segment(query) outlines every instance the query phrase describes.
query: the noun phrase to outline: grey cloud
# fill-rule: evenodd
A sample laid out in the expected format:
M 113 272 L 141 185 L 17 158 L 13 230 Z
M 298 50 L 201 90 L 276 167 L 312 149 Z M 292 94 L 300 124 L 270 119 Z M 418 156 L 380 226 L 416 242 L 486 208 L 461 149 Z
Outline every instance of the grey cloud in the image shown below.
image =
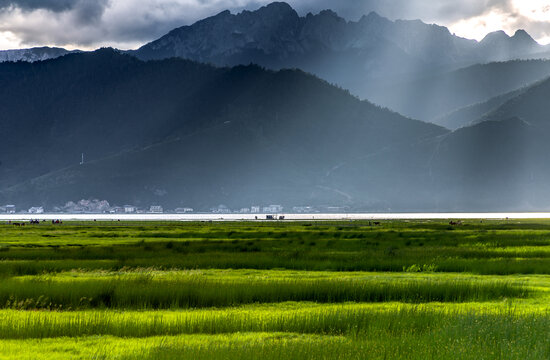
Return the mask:
M 60 12 L 69 10 L 74 8 L 82 0 L 0 0 L 0 8 L 4 9 L 13 7 L 28 11 L 41 9 L 44 10 L 48 10 L 56 12 Z
M 76 17 L 79 22 L 86 24 L 97 22 L 100 19 L 108 5 L 108 0 L 81 0 L 76 3 L 74 8 Z
M 15 9 L 25 12 L 30 12 L 38 10 L 45 10 L 53 13 L 53 15 L 66 12 L 72 12 L 76 15 L 77 20 L 85 24 L 96 21 L 101 17 L 109 3 L 109 0 L 0 0 L 0 7 L 4 12 Z

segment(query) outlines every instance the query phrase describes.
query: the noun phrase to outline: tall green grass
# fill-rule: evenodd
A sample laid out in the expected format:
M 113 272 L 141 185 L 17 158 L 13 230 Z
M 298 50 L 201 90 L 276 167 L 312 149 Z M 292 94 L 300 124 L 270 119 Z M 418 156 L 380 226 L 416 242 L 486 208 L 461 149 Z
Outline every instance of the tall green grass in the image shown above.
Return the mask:
M 193 359 L 232 360 L 253 359 L 266 360 L 309 359 L 313 360 L 324 359 L 351 360 L 375 359 L 421 360 L 430 359 L 477 360 L 510 359 L 535 360 L 547 359 L 549 355 L 547 343 L 541 333 L 535 333 L 535 337 L 519 324 L 511 323 L 501 323 L 502 327 L 494 330 L 495 337 L 485 337 L 480 334 L 480 324 L 467 325 L 464 332 L 456 333 L 456 326 L 443 326 L 426 333 L 403 333 L 395 336 L 386 334 L 359 339 L 341 336 L 321 335 L 307 335 L 292 333 L 243 333 L 216 335 L 192 335 L 139 338 L 120 338 L 109 336 L 98 336 L 79 338 L 66 338 L 14 340 L 0 342 L 0 358 L 5 359 L 30 360 L 78 360 L 82 359 L 157 360 L 182 360 Z
M 384 222 L 377 227 L 361 222 L 303 222 L 183 223 L 67 223 L 60 226 L 13 227 L 0 225 L 0 309 L 0 359 L 74 359 L 168 360 L 177 359 L 469 359 L 550 359 L 549 276 L 471 276 L 475 274 L 550 274 L 550 222 L 466 222 L 462 227 L 450 227 L 446 222 Z M 343 270 L 394 272 L 381 274 L 345 274 Z M 187 269 L 242 269 L 237 270 L 179 271 Z M 309 270 L 290 272 L 275 269 Z
M 506 298 L 526 297 L 529 291 L 526 287 L 510 281 L 474 280 L 417 279 L 413 280 L 349 279 L 237 279 L 226 278 L 211 279 L 200 276 L 185 276 L 173 279 L 156 280 L 145 274 L 132 277 L 121 277 L 104 279 L 90 278 L 56 281 L 55 277 L 48 280 L 18 279 L 10 279 L 0 282 L 0 306 L 17 309 L 34 309 L 38 308 L 57 309 L 109 308 L 128 309 L 157 309 L 182 308 L 220 307 L 254 303 L 267 303 L 293 301 L 306 301 L 324 303 L 355 302 L 385 302 L 396 301 L 417 303 L 438 301 L 443 302 L 484 301 Z
M 368 222 L 278 223 L 206 223 L 124 224 L 120 225 L 85 223 L 76 225 L 69 223 L 60 227 L 48 226 L 17 228 L 0 225 L 0 277 L 67 271 L 75 268 L 116 270 L 126 267 L 153 267 L 161 269 L 238 268 L 263 269 L 281 268 L 306 270 L 357 271 L 387 271 L 400 272 L 404 269 L 426 269 L 439 272 L 469 272 L 479 274 L 550 274 L 550 223 L 541 221 L 536 223 L 488 222 L 473 222 L 460 227 L 450 227 L 442 222 L 384 222 L 381 227 L 368 226 Z
M 244 332 L 288 332 L 306 334 L 345 335 L 360 338 L 372 336 L 396 336 L 402 334 L 424 334 L 445 327 L 455 328 L 457 333 L 465 331 L 470 327 L 477 328 L 479 336 L 487 336 L 500 329 L 513 329 L 517 332 L 528 331 L 534 340 L 543 337 L 547 342 L 550 325 L 550 313 L 523 313 L 508 309 L 502 309 L 491 312 L 462 311 L 455 309 L 440 310 L 421 306 L 410 306 L 396 305 L 385 307 L 378 307 L 366 305 L 325 305 L 327 306 L 288 308 L 241 308 L 217 310 L 205 310 L 162 312 L 148 311 L 144 312 L 112 311 L 53 312 L 0 310 L 0 339 L 56 338 L 61 337 L 76 337 L 96 335 L 109 335 L 121 337 L 142 337 L 187 334 L 224 334 Z

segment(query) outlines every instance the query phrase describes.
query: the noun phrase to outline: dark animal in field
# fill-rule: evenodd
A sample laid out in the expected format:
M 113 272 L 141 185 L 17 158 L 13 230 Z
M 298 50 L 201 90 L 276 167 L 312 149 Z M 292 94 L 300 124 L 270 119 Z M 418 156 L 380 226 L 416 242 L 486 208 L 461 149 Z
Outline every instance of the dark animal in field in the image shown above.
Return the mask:
M 376 226 L 380 226 L 382 224 L 379 222 L 374 222 L 373 224 Z
M 460 220 L 456 222 L 455 222 L 451 220 L 449 223 L 449 225 L 454 226 L 458 226 L 462 225 L 462 222 Z

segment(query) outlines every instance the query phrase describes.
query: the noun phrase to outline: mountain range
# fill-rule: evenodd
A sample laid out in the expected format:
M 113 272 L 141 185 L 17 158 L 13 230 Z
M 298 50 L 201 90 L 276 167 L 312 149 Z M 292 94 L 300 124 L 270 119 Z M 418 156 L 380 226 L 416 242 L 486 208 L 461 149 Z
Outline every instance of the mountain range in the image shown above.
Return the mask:
M 315 203 L 351 203 L 350 199 L 338 185 L 326 180 L 326 174 L 339 164 L 374 153 L 384 148 L 417 142 L 448 132 L 443 128 L 407 118 L 351 96 L 348 92 L 298 70 L 274 72 L 251 66 L 220 69 L 180 59 L 146 62 L 110 49 L 104 49 L 93 53 L 68 55 L 58 59 L 34 63 L 9 63 L 0 66 L 0 81 L 6 85 L 0 92 L 0 104 L 5 109 L 4 132 L 0 140 L 2 193 L 5 200 L 30 205 L 33 201 L 45 204 L 63 203 L 72 199 L 94 197 L 122 203 L 146 204 L 159 202 L 172 207 L 188 204 L 200 209 L 220 203 L 232 206 L 244 206 L 252 203 L 291 202 L 295 205 Z M 382 201 L 387 192 L 356 199 L 364 203 Z M 82 151 L 87 159 L 84 165 L 78 165 Z
M 143 46 L 135 52 L 136 56 L 145 60 L 180 57 L 221 66 L 234 66 L 247 61 L 274 68 L 299 67 L 323 77 L 323 64 L 330 60 L 326 73 L 333 73 L 335 60 L 361 63 L 369 79 L 380 77 L 379 67 L 387 65 L 387 57 L 401 55 L 393 62 L 407 62 L 406 70 L 417 72 L 419 68 L 448 67 L 517 59 L 526 59 L 550 51 L 550 47 L 541 46 L 525 31 L 519 30 L 511 37 L 501 31 L 489 34 L 480 42 L 457 37 L 444 27 L 426 24 L 418 20 L 409 21 L 403 20 L 391 21 L 372 12 L 356 22 L 346 20 L 329 10 L 301 17 L 288 3 L 276 2 L 254 11 L 244 11 L 235 15 L 227 11 L 188 26 L 177 28 L 161 38 Z
M 299 68 L 349 90 L 355 95 L 414 118 L 445 125 L 445 120 L 437 121 L 452 113 L 521 88 L 550 75 L 548 63 L 540 60 L 529 62 L 513 62 L 500 66 L 498 62 L 517 60 L 531 60 L 550 57 L 550 47 L 538 45 L 524 30 L 519 30 L 511 37 L 502 31 L 491 33 L 479 42 L 454 36 L 446 27 L 426 24 L 418 20 L 403 20 L 391 21 L 373 12 L 355 22 L 346 20 L 329 10 L 301 17 L 286 3 L 276 2 L 254 11 L 244 11 L 236 15 L 226 11 L 193 24 L 175 29 L 164 36 L 129 53 L 143 60 L 162 59 L 178 57 L 219 66 L 247 65 L 252 63 L 272 69 Z M 0 61 L 14 60 L 37 61 L 64 55 L 69 52 L 56 48 L 35 48 L 0 52 Z
M 226 12 L 174 31 L 135 51 L 103 50 L 69 53 L 45 61 L 0 62 L 0 105 L 2 109 L 0 140 L 0 204 L 15 203 L 22 207 L 41 205 L 50 208 L 81 199 L 108 199 L 111 203 L 144 206 L 157 203 L 169 208 L 188 206 L 202 211 L 221 204 L 236 208 L 275 203 L 291 206 L 320 205 L 344 206 L 357 211 L 511 211 L 548 209 L 550 167 L 545 159 L 550 152 L 549 135 L 550 61 L 533 59 L 548 51 L 520 30 L 512 38 L 503 33 L 490 34 L 481 42 L 457 38 L 445 28 L 416 21 L 390 21 L 373 13 L 351 23 L 328 11 L 301 17 L 285 3 L 277 3 L 235 15 Z
M 418 20 L 403 20 L 391 21 L 373 12 L 363 17 L 357 22 L 345 20 L 329 10 L 301 17 L 286 3 L 276 2 L 254 11 L 245 11 L 236 15 L 226 11 L 191 25 L 175 29 L 159 39 L 145 45 L 132 53 L 141 59 L 146 60 L 179 57 L 220 66 L 230 66 L 253 63 L 273 69 L 298 68 L 311 73 L 349 90 L 354 94 L 401 112 L 405 115 L 427 120 L 440 116 L 457 108 L 442 108 L 440 113 L 416 111 L 418 106 L 410 111 L 410 106 L 398 106 L 403 99 L 403 94 L 394 95 L 396 88 L 403 88 L 403 93 L 412 94 L 407 85 L 440 76 L 445 82 L 449 72 L 473 65 L 524 59 L 549 58 L 550 46 L 541 46 L 525 31 L 519 30 L 511 37 L 501 31 L 489 34 L 480 42 L 455 36 L 445 27 L 426 24 Z M 468 91 L 461 93 L 454 92 L 449 95 L 458 98 L 469 95 Z M 474 103 L 487 100 L 490 96 L 474 99 Z M 499 95 L 515 89 L 507 88 L 502 93 L 489 95 Z M 473 104 L 458 102 L 459 107 Z M 422 89 L 417 89 L 416 93 L 423 93 Z

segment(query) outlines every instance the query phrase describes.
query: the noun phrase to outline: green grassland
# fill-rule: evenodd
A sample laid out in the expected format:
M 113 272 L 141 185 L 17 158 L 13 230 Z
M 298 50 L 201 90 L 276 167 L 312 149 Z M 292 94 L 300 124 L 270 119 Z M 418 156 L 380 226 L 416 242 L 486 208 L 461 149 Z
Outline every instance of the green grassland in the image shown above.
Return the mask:
M 0 224 L 0 359 L 383 359 L 550 359 L 550 221 L 470 221 L 456 227 L 441 221 L 385 221 L 378 227 L 367 221 L 301 222 L 196 222 L 186 223 L 100 222 L 28 225 L 22 227 Z

